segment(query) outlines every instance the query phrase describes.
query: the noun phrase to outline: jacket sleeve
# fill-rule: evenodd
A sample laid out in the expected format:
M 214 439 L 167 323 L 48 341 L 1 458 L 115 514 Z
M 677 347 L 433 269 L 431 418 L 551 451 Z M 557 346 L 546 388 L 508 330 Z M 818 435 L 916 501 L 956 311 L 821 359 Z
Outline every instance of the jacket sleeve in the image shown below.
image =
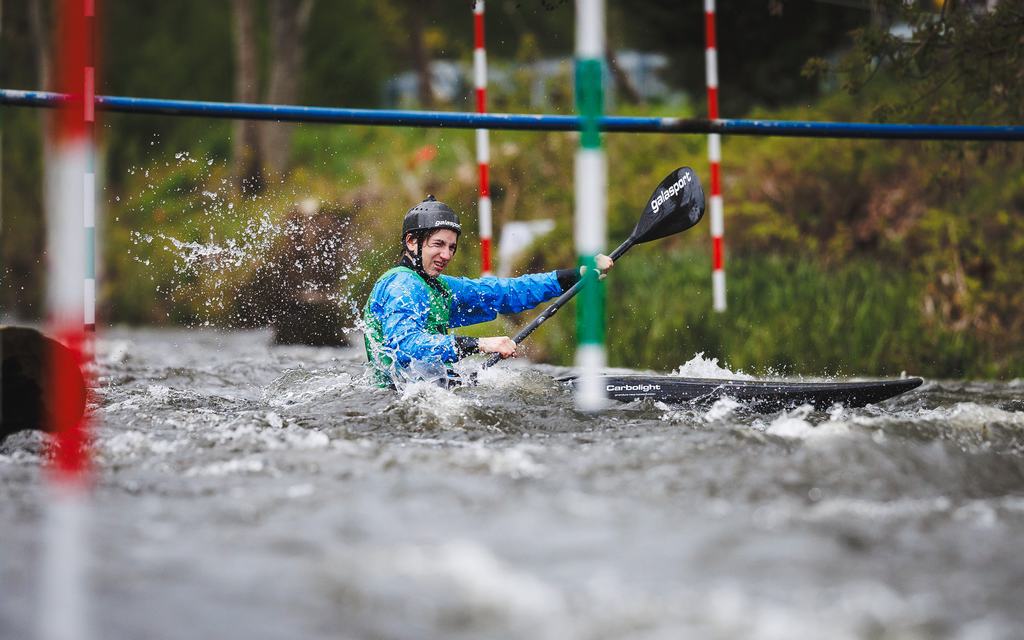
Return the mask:
M 452 290 L 453 296 L 450 323 L 452 327 L 457 327 L 489 321 L 495 319 L 499 313 L 514 313 L 534 308 L 541 303 L 559 295 L 564 291 L 555 272 L 529 274 L 514 278 L 504 278 L 486 277 L 478 279 L 458 278 L 446 276 L 441 276 Z
M 381 322 L 384 349 L 393 354 L 396 361 L 400 366 L 408 366 L 411 360 L 430 362 L 455 362 L 460 358 L 454 337 L 450 335 L 429 334 L 426 329 L 429 312 L 429 300 L 425 285 L 404 274 L 396 274 L 393 279 L 382 287 L 372 305 L 371 310 Z

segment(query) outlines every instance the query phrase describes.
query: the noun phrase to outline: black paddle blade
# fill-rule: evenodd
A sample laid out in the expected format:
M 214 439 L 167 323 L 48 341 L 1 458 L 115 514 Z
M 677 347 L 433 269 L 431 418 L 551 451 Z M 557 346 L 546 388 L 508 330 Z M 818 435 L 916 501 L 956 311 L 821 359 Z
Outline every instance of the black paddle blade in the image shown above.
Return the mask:
M 697 175 L 688 167 L 681 167 L 668 175 L 653 192 L 641 217 L 631 235 L 632 239 L 637 243 L 648 242 L 680 232 L 697 224 L 701 219 L 705 211 L 705 196 Z

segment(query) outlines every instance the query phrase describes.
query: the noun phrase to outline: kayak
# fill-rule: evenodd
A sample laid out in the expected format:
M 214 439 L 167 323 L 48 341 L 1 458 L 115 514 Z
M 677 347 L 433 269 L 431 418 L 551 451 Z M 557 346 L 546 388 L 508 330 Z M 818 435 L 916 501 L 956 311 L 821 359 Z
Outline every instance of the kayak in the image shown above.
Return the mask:
M 818 409 L 827 409 L 837 403 L 847 407 L 861 407 L 888 399 L 916 388 L 923 383 L 923 379 L 916 377 L 876 380 L 832 382 L 799 382 L 768 380 L 747 380 L 701 379 L 670 376 L 632 375 L 601 375 L 602 384 L 609 398 L 624 402 L 648 399 L 674 404 L 709 405 L 721 398 L 727 397 L 740 402 L 749 408 L 759 412 L 780 410 L 808 404 Z M 572 387 L 578 379 L 575 375 L 556 379 Z

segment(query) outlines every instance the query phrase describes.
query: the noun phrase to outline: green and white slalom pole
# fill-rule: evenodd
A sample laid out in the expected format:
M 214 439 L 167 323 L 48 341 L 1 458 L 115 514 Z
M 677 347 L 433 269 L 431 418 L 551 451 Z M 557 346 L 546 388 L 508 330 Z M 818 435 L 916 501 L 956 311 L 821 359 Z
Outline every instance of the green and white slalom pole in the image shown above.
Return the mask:
M 575 242 L 579 263 L 592 273 L 596 272 L 596 256 L 604 250 L 606 231 L 607 185 L 607 168 L 598 121 L 603 112 L 603 64 L 605 44 L 605 21 L 604 0 L 577 0 L 575 86 L 576 102 L 581 121 L 580 146 L 575 159 Z M 576 365 L 580 373 L 576 387 L 576 404 L 583 411 L 597 411 L 604 407 L 608 400 L 599 376 L 607 361 L 604 344 L 605 302 L 604 284 L 596 278 L 588 278 L 588 284 L 582 289 L 577 307 L 577 342 Z

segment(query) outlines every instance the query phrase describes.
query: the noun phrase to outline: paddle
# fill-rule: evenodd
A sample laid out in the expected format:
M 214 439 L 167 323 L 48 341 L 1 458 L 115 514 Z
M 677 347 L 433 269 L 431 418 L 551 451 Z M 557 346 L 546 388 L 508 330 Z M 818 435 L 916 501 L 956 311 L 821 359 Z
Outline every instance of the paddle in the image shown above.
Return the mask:
M 705 209 L 705 198 L 698 176 L 688 167 L 682 167 L 670 173 L 655 189 L 635 227 L 629 237 L 609 255 L 613 260 L 617 260 L 633 246 L 678 233 L 697 224 L 703 216 Z M 513 341 L 519 344 L 581 290 L 595 275 L 588 271 L 575 285 L 565 292 L 514 337 Z M 499 354 L 492 354 L 482 368 L 489 368 L 501 359 Z

